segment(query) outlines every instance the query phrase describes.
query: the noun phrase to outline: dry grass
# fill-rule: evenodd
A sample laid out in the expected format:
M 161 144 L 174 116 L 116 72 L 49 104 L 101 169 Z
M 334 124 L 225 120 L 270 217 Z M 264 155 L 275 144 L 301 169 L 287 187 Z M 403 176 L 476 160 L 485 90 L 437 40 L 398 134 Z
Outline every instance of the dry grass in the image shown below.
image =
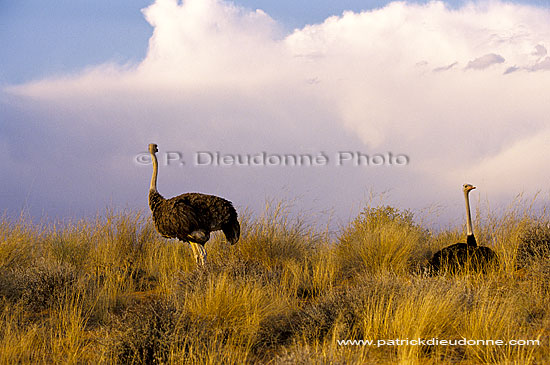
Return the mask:
M 367 207 L 339 236 L 331 237 L 289 213 L 283 204 L 274 204 L 258 217 L 247 215 L 242 219 L 242 239 L 230 248 L 219 233 L 208 244 L 209 262 L 205 268 L 196 268 L 190 249 L 181 243 L 160 238 L 146 215 L 108 212 L 104 218 L 60 225 L 36 225 L 23 218 L 13 222 L 5 218 L 0 222 L 0 363 L 59 363 L 214 364 L 269 363 L 273 364 L 348 363 L 541 363 L 550 361 L 550 228 L 546 216 L 536 216 L 528 209 L 510 209 L 500 216 L 476 214 L 477 240 L 495 249 L 502 263 L 485 274 L 473 273 L 428 277 L 421 270 L 435 250 L 463 239 L 462 226 L 434 233 L 415 223 L 412 213 L 388 207 Z M 414 340 L 502 340 L 504 345 L 418 345 L 403 342 L 399 345 L 376 346 L 377 341 Z M 374 340 L 373 346 L 344 346 L 340 340 Z M 510 340 L 538 340 L 540 345 L 512 346 Z

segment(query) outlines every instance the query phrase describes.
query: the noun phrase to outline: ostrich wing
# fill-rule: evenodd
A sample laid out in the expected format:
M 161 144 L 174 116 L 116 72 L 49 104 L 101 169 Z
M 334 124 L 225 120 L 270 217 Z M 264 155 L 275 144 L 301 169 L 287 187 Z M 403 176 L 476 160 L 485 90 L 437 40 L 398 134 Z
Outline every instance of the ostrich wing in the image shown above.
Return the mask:
M 166 200 L 159 204 L 153 212 L 153 217 L 156 228 L 164 237 L 173 238 L 177 238 L 183 241 L 187 241 L 190 234 L 200 228 L 200 223 L 199 218 L 191 205 L 185 203 L 185 200 L 181 200 L 178 197 Z

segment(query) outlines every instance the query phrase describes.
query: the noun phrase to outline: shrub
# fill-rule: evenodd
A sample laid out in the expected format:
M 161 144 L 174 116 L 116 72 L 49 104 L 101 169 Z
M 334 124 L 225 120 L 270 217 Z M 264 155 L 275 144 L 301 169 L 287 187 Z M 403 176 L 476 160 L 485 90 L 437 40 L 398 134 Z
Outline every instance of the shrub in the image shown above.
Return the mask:
M 383 271 L 405 272 L 411 270 L 420 263 L 426 243 L 429 238 L 428 233 L 414 222 L 412 213 L 408 211 L 401 211 L 388 206 L 376 208 L 368 207 L 358 216 L 344 232 L 337 243 L 337 253 L 342 268 L 346 276 L 350 276 L 359 271 L 366 271 L 372 273 Z

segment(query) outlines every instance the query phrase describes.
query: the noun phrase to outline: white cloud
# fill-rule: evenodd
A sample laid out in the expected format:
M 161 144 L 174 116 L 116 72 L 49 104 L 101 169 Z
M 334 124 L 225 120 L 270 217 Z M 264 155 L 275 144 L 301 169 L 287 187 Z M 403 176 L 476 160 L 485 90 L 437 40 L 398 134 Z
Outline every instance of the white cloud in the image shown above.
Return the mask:
M 542 190 L 547 190 L 546 182 L 550 181 L 550 170 L 544 167 L 550 165 L 550 128 L 535 134 L 521 139 L 514 143 L 506 146 L 500 151 L 492 155 L 485 156 L 466 168 L 455 172 L 449 175 L 452 181 L 468 176 L 484 185 L 485 190 L 505 196 L 510 193 L 525 193 L 534 194 Z
M 504 72 L 504 75 L 512 73 L 517 71 L 521 69 L 520 68 L 516 66 L 512 66 L 508 67 Z
M 543 71 L 550 70 L 550 57 L 546 57 L 547 51 L 544 46 L 539 44 L 535 46 L 535 50 L 530 54 L 536 57 L 536 61 L 532 64 L 522 67 L 514 66 L 508 68 L 503 74 L 507 74 L 524 69 L 522 70 L 531 71 L 529 72 Z
M 432 70 L 435 72 L 447 71 L 449 70 L 456 66 L 458 63 L 459 62 L 454 62 L 446 66 L 445 66 L 438 67 Z
M 535 46 L 535 50 L 532 54 L 537 57 L 541 58 L 547 55 L 547 50 L 543 45 L 539 44 Z
M 54 195 L 62 185 L 76 196 L 75 180 L 83 187 L 92 185 L 98 175 L 109 188 L 90 194 L 88 206 L 95 206 L 98 197 L 124 190 L 118 201 L 135 201 L 147 187 L 149 169 L 130 164 L 131 157 L 153 140 L 162 147 L 190 152 L 198 150 L 220 150 L 236 153 L 252 153 L 263 150 L 288 153 L 349 150 L 407 153 L 412 160 L 407 168 L 365 169 L 234 169 L 164 168 L 159 185 L 170 195 L 181 192 L 184 186 L 208 192 L 222 192 L 246 206 L 278 194 L 285 185 L 291 192 L 345 212 L 370 186 L 380 191 L 389 190 L 399 206 L 420 208 L 429 203 L 454 201 L 456 190 L 465 180 L 479 185 L 477 179 L 498 190 L 504 172 L 526 174 L 527 185 L 517 183 L 517 189 L 548 189 L 538 170 L 547 148 L 540 141 L 548 134 L 547 96 L 550 92 L 549 58 L 544 58 L 550 35 L 547 9 L 496 2 L 471 3 L 454 10 L 437 1 L 422 5 L 394 2 L 380 9 L 359 13 L 347 12 L 285 35 L 275 21 L 262 11 L 250 11 L 217 0 L 158 0 L 143 12 L 154 29 L 146 58 L 137 66 L 101 65 L 79 75 L 38 81 L 5 89 L 11 96 L 5 103 L 15 117 L 13 130 L 29 133 L 39 127 L 48 133 L 50 144 L 39 142 L 24 146 L 39 155 L 51 153 L 64 163 L 63 173 L 72 177 L 71 184 L 44 186 L 44 194 Z M 46 159 L 38 159 L 46 174 L 60 171 Z M 522 153 L 521 163 L 509 164 L 506 156 Z M 38 126 L 28 123 L 25 112 L 38 120 Z M 516 180 L 509 179 L 505 190 L 513 191 Z M 539 72 L 512 72 L 521 69 Z
M 467 69 L 474 69 L 479 70 L 484 69 L 490 66 L 495 64 L 504 63 L 505 59 L 501 56 L 497 54 L 491 53 L 477 58 L 473 60 L 468 62 Z
M 546 57 L 540 61 L 536 63 L 528 69 L 531 71 L 537 71 L 546 70 L 550 70 L 550 57 Z

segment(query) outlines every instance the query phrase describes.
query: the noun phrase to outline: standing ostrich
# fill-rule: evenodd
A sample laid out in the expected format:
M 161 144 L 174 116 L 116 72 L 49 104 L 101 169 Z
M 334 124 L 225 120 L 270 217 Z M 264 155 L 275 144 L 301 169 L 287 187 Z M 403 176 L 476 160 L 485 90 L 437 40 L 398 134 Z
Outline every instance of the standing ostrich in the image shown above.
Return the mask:
M 237 217 L 237 213 L 231 202 L 220 197 L 198 193 L 187 193 L 168 199 L 161 196 L 157 190 L 158 161 L 155 153 L 159 151 L 156 144 L 149 144 L 148 148 L 152 158 L 153 170 L 149 193 L 149 203 L 155 227 L 162 236 L 168 238 L 176 238 L 181 241 L 190 243 L 197 264 L 205 265 L 207 253 L 204 244 L 210 239 L 210 232 L 219 230 L 223 231 L 228 242 L 233 245 L 238 241 L 240 234 L 240 227 Z
M 498 258 L 495 252 L 488 247 L 478 246 L 473 232 L 469 200 L 469 192 L 477 187 L 470 184 L 463 184 L 463 190 L 466 204 L 467 222 L 467 243 L 457 243 L 450 246 L 446 247 L 435 253 L 429 263 L 430 269 L 434 272 L 438 272 L 444 267 L 452 271 L 456 271 L 462 268 L 469 267 L 476 271 L 480 270 L 484 271 L 490 263 L 498 263 Z

